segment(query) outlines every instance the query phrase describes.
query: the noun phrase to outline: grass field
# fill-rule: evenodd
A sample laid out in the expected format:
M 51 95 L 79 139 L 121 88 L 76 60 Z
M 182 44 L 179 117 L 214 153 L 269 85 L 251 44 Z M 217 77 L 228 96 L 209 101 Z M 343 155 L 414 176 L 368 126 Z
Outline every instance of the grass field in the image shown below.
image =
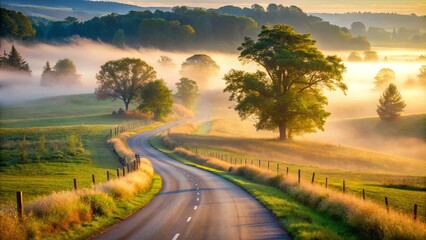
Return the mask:
M 414 204 L 418 204 L 419 218 L 426 222 L 426 161 L 424 160 L 393 155 L 381 152 L 313 141 L 300 140 L 283 143 L 265 138 L 230 137 L 229 132 L 233 133 L 239 131 L 240 126 L 236 125 L 232 128 L 226 127 L 229 123 L 221 123 L 220 118 L 213 121 L 201 123 L 197 128 L 191 127 L 195 134 L 186 134 L 173 133 L 169 136 L 180 144 L 183 140 L 184 147 L 193 151 L 197 148 L 197 153 L 212 156 L 216 156 L 220 159 L 236 162 L 239 164 L 244 163 L 258 165 L 261 159 L 261 167 L 267 168 L 270 160 L 270 169 L 276 170 L 279 162 L 279 172 L 285 174 L 288 166 L 290 175 L 296 176 L 300 168 L 302 181 L 311 181 L 313 172 L 315 172 L 315 183 L 325 185 L 325 178 L 331 188 L 342 190 L 342 184 L 345 179 L 346 191 L 361 198 L 363 189 L 365 189 L 366 197 L 384 205 L 384 198 L 387 197 L 391 208 L 407 213 L 412 214 Z M 417 124 L 421 124 L 423 117 L 417 117 Z M 222 131 L 218 135 L 218 128 Z M 412 117 L 409 121 L 414 121 Z
M 23 191 L 25 201 L 30 201 L 41 195 L 45 195 L 55 191 L 73 189 L 73 178 L 77 179 L 79 188 L 91 186 L 91 174 L 95 175 L 96 182 L 106 182 L 106 171 L 110 170 L 114 174 L 116 168 L 120 166 L 117 157 L 106 143 L 106 137 L 109 129 L 127 121 L 112 117 L 110 113 L 123 105 L 118 101 L 98 101 L 93 94 L 74 95 L 47 98 L 9 106 L 2 106 L 0 117 L 0 136 L 2 145 L 7 142 L 17 146 L 24 137 L 30 143 L 30 147 L 34 150 L 40 137 L 45 136 L 47 140 L 46 144 L 50 154 L 53 150 L 52 144 L 63 145 L 66 137 L 73 133 L 81 135 L 86 154 L 81 154 L 77 156 L 66 154 L 60 157 L 54 155 L 46 159 L 43 155 L 38 159 L 34 159 L 36 154 L 30 153 L 29 163 L 17 163 L 17 155 L 3 147 L 0 151 L 1 160 L 0 169 L 0 205 L 15 203 L 16 191 Z

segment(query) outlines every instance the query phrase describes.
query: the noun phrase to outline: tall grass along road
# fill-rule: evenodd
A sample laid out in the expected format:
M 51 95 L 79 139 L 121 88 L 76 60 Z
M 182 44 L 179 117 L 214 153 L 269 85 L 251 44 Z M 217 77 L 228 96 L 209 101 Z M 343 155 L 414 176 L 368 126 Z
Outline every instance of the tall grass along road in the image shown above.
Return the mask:
M 288 235 L 281 227 L 276 218 L 251 196 L 240 188 L 222 178 L 202 170 L 178 162 L 152 148 L 147 141 L 152 136 L 171 127 L 171 125 L 166 125 L 150 131 L 133 136 L 129 141 L 129 146 L 136 153 L 151 160 L 156 172 L 160 174 L 163 180 L 163 189 L 144 209 L 134 214 L 119 224 L 94 239 L 216 239 L 289 239 Z

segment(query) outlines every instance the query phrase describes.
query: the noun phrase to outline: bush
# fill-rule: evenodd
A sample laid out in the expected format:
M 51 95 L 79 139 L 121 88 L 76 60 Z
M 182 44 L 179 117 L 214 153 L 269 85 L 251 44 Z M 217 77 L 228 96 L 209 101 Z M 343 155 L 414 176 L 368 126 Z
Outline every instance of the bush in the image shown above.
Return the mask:
M 82 201 L 89 204 L 91 208 L 93 214 L 99 216 L 110 216 L 112 213 L 116 208 L 115 202 L 114 202 L 112 198 L 105 193 L 99 192 L 91 192 L 81 196 Z

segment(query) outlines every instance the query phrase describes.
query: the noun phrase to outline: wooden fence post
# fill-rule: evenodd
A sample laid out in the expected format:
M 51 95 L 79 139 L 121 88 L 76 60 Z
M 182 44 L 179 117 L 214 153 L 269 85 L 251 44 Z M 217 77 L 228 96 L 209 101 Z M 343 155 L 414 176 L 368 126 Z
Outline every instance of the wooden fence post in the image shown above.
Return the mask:
M 79 189 L 77 187 L 77 182 L 76 178 L 73 179 L 74 185 L 74 190 L 75 190 Z
M 345 193 L 346 189 L 345 184 L 345 180 L 343 180 L 343 189 L 342 187 L 343 193 Z
M 107 181 L 111 180 L 110 179 L 110 173 L 107 169 Z
M 362 189 L 362 197 L 364 201 L 365 199 L 365 189 Z
M 314 184 L 315 172 L 313 172 L 312 177 L 311 184 Z
M 92 174 L 92 181 L 93 185 L 97 184 L 95 182 L 95 176 L 96 175 Z
M 130 166 L 127 162 L 126 167 L 127 165 L 127 173 L 131 172 L 130 171 Z
M 116 169 L 117 177 L 118 179 L 120 176 L 119 168 Z
M 325 186 L 327 190 L 328 187 L 328 178 L 326 176 Z
M 385 197 L 385 201 L 386 209 L 387 213 L 389 213 L 389 208 L 388 199 L 389 198 Z
M 276 169 L 278 175 L 279 172 L 279 163 L 277 163 L 277 168 Z
M 270 168 L 270 161 L 268 161 L 267 165 L 268 167 L 268 171 Z
M 301 171 L 302 170 L 298 169 L 298 182 L 300 185 L 300 181 Z
M 289 171 L 289 167 L 286 167 L 286 174 L 288 177 Z
M 418 219 L 417 218 L 417 204 L 414 204 L 414 220 Z
M 122 169 L 122 176 L 125 177 L 125 166 L 123 166 Z
M 17 192 L 16 191 L 17 201 L 17 211 L 19 219 L 22 220 L 23 218 L 24 213 L 23 196 L 23 192 L 21 191 Z
M 258 167 L 261 167 L 261 160 L 259 158 L 258 163 Z

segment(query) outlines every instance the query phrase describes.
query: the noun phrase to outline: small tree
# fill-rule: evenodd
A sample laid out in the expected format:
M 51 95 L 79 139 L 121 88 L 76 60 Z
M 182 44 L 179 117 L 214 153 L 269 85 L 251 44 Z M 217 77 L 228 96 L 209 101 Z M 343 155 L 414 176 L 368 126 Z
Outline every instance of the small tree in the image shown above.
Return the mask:
M 38 144 L 39 150 L 39 152 L 43 154 L 47 152 L 46 143 L 46 139 L 44 135 L 40 136 Z
M 25 135 L 22 140 L 19 143 L 18 147 L 18 151 L 20 158 L 20 162 L 22 163 L 26 163 L 28 160 L 29 157 L 27 151 L 28 140 L 27 142 Z
M 369 62 L 377 62 L 379 59 L 378 55 L 376 51 L 365 51 L 364 54 L 364 61 Z
M 126 40 L 125 34 L 123 30 L 122 29 L 118 29 L 115 33 L 112 40 L 112 44 L 117 47 L 122 48 L 124 48 Z
M 0 59 L 0 67 L 4 68 L 8 68 L 8 69 L 21 71 L 30 73 L 31 72 L 30 68 L 28 64 L 14 46 L 13 44 L 11 50 L 7 55 L 5 51 Z
M 376 110 L 380 118 L 385 121 L 392 121 L 398 118 L 403 111 L 406 106 L 405 102 L 402 99 L 402 97 L 396 86 L 396 85 L 391 83 L 386 89 L 383 93 L 379 100 L 379 104 L 377 106 L 377 110 Z
M 209 56 L 205 54 L 196 54 L 186 59 L 186 61 L 182 63 L 180 72 L 180 76 L 195 80 L 200 88 L 203 88 L 207 86 L 209 81 L 210 81 L 211 77 L 218 75 L 220 68 L 214 60 Z
M 176 66 L 176 65 L 171 57 L 167 56 L 160 56 L 160 58 L 157 62 L 161 65 L 165 67 L 169 67 L 171 68 Z
M 395 74 L 393 70 L 389 68 L 382 68 L 377 74 L 374 79 L 375 79 L 375 83 L 374 81 L 375 87 L 373 88 L 377 90 L 382 89 L 387 86 L 393 81 L 395 80 Z
M 195 102 L 199 94 L 198 86 L 196 82 L 187 78 L 181 78 L 179 82 L 176 83 L 177 90 L 176 97 L 180 98 L 185 106 L 186 107 L 190 109 L 193 109 L 195 105 Z
M 57 61 L 53 68 L 50 67 L 50 63 L 48 61 L 44 67 L 41 80 L 41 86 L 65 85 L 77 85 L 81 83 L 79 74 L 77 74 L 77 70 L 75 65 L 73 61 L 68 58 L 64 58 L 66 59 L 61 59 Z
M 66 138 L 67 148 L 67 152 L 73 155 L 76 155 L 77 153 L 84 152 L 83 144 L 79 135 L 73 133 Z
M 170 90 L 168 89 L 163 80 L 157 80 L 147 84 L 141 91 L 141 103 L 138 108 L 140 111 L 147 113 L 154 113 L 154 119 L 159 120 L 164 120 L 165 117 L 172 112 L 171 110 L 173 103 L 172 95 Z
M 132 58 L 121 58 L 123 59 L 109 61 L 102 65 L 100 70 L 96 77 L 98 86 L 95 90 L 96 97 L 100 100 L 109 99 L 118 99 L 122 100 L 125 106 L 125 110 L 128 111 L 130 102 L 132 102 L 135 98 L 139 97 L 141 91 L 144 85 L 156 78 L 156 73 L 153 67 L 152 67 L 140 59 Z
M 348 61 L 351 62 L 362 62 L 362 58 L 358 52 L 351 52 L 348 58 Z

